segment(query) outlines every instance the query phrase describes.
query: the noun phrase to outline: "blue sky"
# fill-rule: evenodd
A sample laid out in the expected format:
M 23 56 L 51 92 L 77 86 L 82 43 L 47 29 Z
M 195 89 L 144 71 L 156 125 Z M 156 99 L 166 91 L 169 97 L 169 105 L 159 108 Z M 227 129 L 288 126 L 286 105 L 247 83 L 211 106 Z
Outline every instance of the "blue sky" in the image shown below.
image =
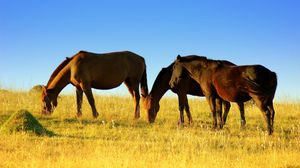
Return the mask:
M 29 89 L 36 84 L 46 84 L 49 77 L 58 64 L 68 56 L 71 56 L 80 50 L 85 50 L 98 53 L 125 50 L 129 50 L 141 55 L 146 59 L 148 74 L 148 84 L 151 89 L 154 79 L 161 68 L 169 65 L 178 54 L 183 55 L 195 54 L 204 55 L 213 59 L 225 59 L 241 65 L 248 64 L 261 64 L 274 71 L 278 74 L 278 87 L 276 95 L 277 100 L 284 97 L 300 99 L 300 93 L 299 85 L 300 59 L 300 1 L 294 0 L 253 0 L 249 1 L 233 0 L 157 0 L 145 1 L 137 0 L 119 1 L 115 0 L 95 1 L 89 0 L 85 1 L 73 0 L 58 1 L 54 0 L 44 1 L 30 0 L 26 1 L 8 0 L 0 0 L 0 87 L 10 89 Z M 99 91 L 99 93 L 127 94 L 126 88 L 122 85 L 120 88 L 109 91 Z M 65 89 L 73 91 L 70 86 Z

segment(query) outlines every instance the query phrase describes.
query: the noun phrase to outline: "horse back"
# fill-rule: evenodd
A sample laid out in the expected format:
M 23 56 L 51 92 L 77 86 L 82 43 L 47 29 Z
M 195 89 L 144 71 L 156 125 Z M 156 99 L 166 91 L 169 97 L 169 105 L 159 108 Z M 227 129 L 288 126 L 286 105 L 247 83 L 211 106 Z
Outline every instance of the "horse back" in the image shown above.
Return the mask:
M 93 65 L 98 68 L 101 69 L 101 67 L 109 69 L 109 67 L 115 68 L 118 67 L 123 69 L 124 70 L 129 70 L 135 67 L 140 68 L 144 68 L 145 66 L 145 62 L 144 58 L 132 52 L 128 51 L 113 52 L 109 53 L 99 54 L 83 51 L 81 51 L 75 56 L 77 57 L 73 60 L 78 64 L 79 63 L 83 63 Z
M 88 82 L 92 82 L 95 88 L 103 89 L 104 88 L 112 88 L 117 86 L 121 84 L 125 79 L 130 78 L 141 79 L 143 73 L 145 69 L 145 64 L 144 59 L 140 56 L 134 53 L 127 51 L 99 54 L 81 51 L 77 54 L 74 57 L 70 63 L 71 70 L 72 74 L 72 80 L 77 81 L 83 80 Z

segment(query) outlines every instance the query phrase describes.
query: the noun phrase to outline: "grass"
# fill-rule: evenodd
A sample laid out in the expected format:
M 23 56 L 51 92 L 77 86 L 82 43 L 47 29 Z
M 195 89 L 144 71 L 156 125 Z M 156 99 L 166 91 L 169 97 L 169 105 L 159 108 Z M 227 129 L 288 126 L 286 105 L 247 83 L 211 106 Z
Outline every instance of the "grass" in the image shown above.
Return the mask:
M 240 128 L 240 118 L 236 105 L 232 105 L 226 126 L 221 130 L 212 130 L 211 118 L 207 104 L 203 99 L 194 98 L 189 101 L 194 122 L 190 125 L 186 124 L 182 127 L 177 125 L 179 115 L 176 98 L 164 98 L 161 102 L 161 108 L 155 123 L 151 125 L 147 123 L 145 111 L 141 111 L 141 119 L 134 121 L 133 102 L 130 97 L 106 96 L 95 96 L 96 105 L 100 115 L 98 119 L 93 119 L 90 107 L 85 98 L 83 106 L 83 116 L 80 120 L 76 118 L 76 101 L 75 96 L 61 96 L 58 106 L 53 115 L 46 117 L 40 115 L 40 103 L 37 95 L 20 92 L 0 92 L 0 124 L 2 124 L 9 118 L 11 114 L 20 109 L 26 109 L 34 115 L 45 128 L 54 132 L 57 136 L 49 137 L 34 136 L 24 133 L 4 134 L 0 136 L 0 167 L 105 167 L 280 167 L 293 168 L 300 167 L 300 102 L 289 103 L 285 102 L 275 103 L 276 114 L 275 119 L 275 133 L 271 136 L 267 135 L 262 115 L 256 107 L 249 105 L 245 108 L 247 123 L 245 130 Z

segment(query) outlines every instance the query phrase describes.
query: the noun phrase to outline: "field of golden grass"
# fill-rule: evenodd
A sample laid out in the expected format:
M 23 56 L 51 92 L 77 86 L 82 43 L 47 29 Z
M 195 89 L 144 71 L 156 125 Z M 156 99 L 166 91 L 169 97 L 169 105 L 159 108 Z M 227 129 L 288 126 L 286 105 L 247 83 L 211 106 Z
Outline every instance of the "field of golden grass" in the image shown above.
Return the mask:
M 133 119 L 133 102 L 130 97 L 106 96 L 95 96 L 96 105 L 100 115 L 98 119 L 93 119 L 91 109 L 84 97 L 83 114 L 81 119 L 76 119 L 76 101 L 75 96 L 61 96 L 58 106 L 53 115 L 46 117 L 40 115 L 40 102 L 36 95 L 15 91 L 11 92 L 1 91 L 0 96 L 0 124 L 7 120 L 12 113 L 21 109 L 27 109 L 37 118 L 42 125 L 57 135 L 53 137 L 44 137 L 34 136 L 24 133 L 18 133 L 0 136 L 0 167 L 109 167 L 231 167 L 280 167 L 293 168 L 300 167 L 300 102 L 275 102 L 275 133 L 271 136 L 267 135 L 261 112 L 255 106 L 247 105 L 246 110 L 247 127 L 241 130 L 239 113 L 235 104 L 233 104 L 225 127 L 221 130 L 212 130 L 211 125 L 212 121 L 207 103 L 203 99 L 193 98 L 189 100 L 194 123 L 190 125 L 186 123 L 183 127 L 176 124 L 179 118 L 177 98 L 162 98 L 161 103 L 161 108 L 155 123 L 151 125 L 147 123 L 145 111 L 141 111 L 141 117 L 138 121 Z

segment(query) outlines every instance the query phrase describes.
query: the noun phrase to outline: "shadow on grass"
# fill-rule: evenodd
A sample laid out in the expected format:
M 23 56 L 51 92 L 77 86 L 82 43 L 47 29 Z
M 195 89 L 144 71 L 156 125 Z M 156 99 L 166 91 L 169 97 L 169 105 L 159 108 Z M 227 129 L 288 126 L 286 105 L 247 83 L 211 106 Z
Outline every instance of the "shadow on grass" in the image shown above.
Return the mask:
M 92 136 L 89 137 L 81 135 L 67 135 L 59 134 L 56 134 L 50 138 L 66 138 L 70 139 L 83 140 L 97 140 L 101 139 L 100 137 Z
M 38 117 L 39 120 L 44 122 L 48 122 L 52 124 L 79 124 L 77 123 L 85 125 L 94 124 L 100 124 L 104 121 L 103 120 L 93 119 L 87 119 L 71 118 L 64 118 L 64 119 L 52 117 L 46 117 L 40 116 L 42 117 Z
M 100 126 L 110 124 L 113 126 L 111 127 L 133 127 L 140 128 L 148 126 L 146 125 L 150 125 L 148 122 L 141 119 L 134 120 L 132 119 L 109 119 L 105 118 L 99 119 L 88 119 L 72 118 L 63 118 L 65 119 L 50 117 L 46 117 L 40 116 L 42 117 L 37 117 L 38 119 L 39 120 L 46 124 L 55 124 L 59 125 L 70 124 L 80 124 L 85 126 L 86 125 L 98 125 Z

